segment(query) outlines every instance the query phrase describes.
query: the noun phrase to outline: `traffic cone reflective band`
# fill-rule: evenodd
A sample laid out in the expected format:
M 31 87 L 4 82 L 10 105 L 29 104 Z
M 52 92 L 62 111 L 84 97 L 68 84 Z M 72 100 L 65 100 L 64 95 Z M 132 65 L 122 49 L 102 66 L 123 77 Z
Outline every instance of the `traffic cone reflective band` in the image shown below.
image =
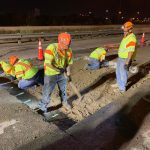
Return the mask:
M 144 33 L 142 34 L 141 43 L 143 43 L 145 42 L 145 34 Z
M 41 39 L 39 39 L 38 48 L 38 60 L 43 60 L 43 51 L 41 41 Z

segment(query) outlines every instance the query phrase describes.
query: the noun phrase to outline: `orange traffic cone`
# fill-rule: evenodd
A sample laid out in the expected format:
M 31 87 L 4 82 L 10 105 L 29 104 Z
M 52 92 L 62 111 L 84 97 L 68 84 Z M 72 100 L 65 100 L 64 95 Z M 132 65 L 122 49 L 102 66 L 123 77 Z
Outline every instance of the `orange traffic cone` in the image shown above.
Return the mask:
M 43 60 L 43 51 L 41 41 L 41 39 L 39 39 L 38 48 L 38 60 Z
M 144 44 L 145 40 L 145 34 L 144 33 L 142 34 L 141 43 Z

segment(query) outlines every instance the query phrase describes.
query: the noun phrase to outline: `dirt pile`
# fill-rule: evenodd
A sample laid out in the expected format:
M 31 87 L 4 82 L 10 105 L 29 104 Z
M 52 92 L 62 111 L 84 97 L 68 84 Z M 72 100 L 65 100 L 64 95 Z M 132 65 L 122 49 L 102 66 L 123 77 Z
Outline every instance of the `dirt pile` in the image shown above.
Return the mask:
M 67 90 L 69 103 L 73 106 L 71 111 L 66 111 L 63 107 L 59 110 L 66 114 L 67 114 L 68 117 L 77 122 L 81 121 L 82 120 L 86 117 L 95 112 L 101 108 L 112 102 L 112 101 L 120 96 L 126 96 L 126 91 L 125 93 L 115 92 L 114 91 L 110 85 L 114 83 L 115 83 L 115 70 L 110 68 L 102 68 L 98 70 L 94 71 L 92 71 L 84 70 L 84 66 L 87 62 L 83 60 L 77 60 L 79 61 L 75 61 L 72 67 L 72 76 L 73 82 L 83 96 L 83 98 L 80 102 L 69 85 L 68 86 Z M 145 82 L 149 82 L 149 75 L 145 76 L 147 77 L 141 76 L 141 80 L 138 75 L 134 77 L 134 75 L 131 77 L 134 78 L 133 84 L 129 78 L 129 83 L 128 88 L 131 92 L 137 88 L 142 84 Z M 56 106 L 60 104 L 61 102 L 59 95 L 58 88 L 56 88 L 53 93 L 51 98 L 52 102 L 50 106 Z M 42 97 L 42 87 L 38 87 L 35 91 L 30 92 L 34 95 L 40 100 Z M 135 82 L 137 81 L 138 83 Z

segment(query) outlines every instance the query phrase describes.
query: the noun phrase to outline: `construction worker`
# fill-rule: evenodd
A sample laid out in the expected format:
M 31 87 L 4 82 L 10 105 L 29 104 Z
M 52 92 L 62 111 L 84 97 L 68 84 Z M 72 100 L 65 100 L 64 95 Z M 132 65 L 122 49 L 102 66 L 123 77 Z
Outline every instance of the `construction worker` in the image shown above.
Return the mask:
M 98 69 L 102 67 L 105 67 L 109 65 L 110 64 L 106 61 L 105 60 L 106 52 L 109 50 L 107 48 L 99 47 L 97 48 L 91 53 L 89 57 L 84 57 L 86 58 L 84 59 L 89 61 L 88 65 L 85 66 L 85 69 L 94 70 Z
M 15 79 L 15 70 L 13 65 L 9 64 L 9 63 L 4 61 L 0 61 L 0 69 L 1 67 L 3 71 L 0 76 L 5 76 L 10 79 L 13 80 Z
M 38 83 L 43 84 L 44 84 L 41 77 L 40 71 L 38 71 L 38 68 L 34 67 L 29 61 L 24 59 L 20 59 L 16 56 L 10 56 L 9 59 L 10 64 L 14 66 L 15 70 L 15 75 L 16 77 L 19 81 L 18 86 L 20 89 L 24 89 L 24 90 L 28 88 L 38 84 Z
M 67 79 L 70 80 L 71 80 L 70 73 L 70 66 L 73 62 L 72 57 L 72 51 L 70 47 L 71 42 L 71 38 L 70 34 L 66 33 L 60 33 L 58 36 L 58 43 L 49 44 L 45 51 L 44 71 L 45 73 L 44 81 L 43 94 L 43 98 L 39 103 L 39 109 L 46 113 L 47 111 L 47 105 L 48 105 L 50 101 L 50 97 L 57 83 L 60 93 L 62 104 L 66 109 L 71 109 L 71 106 L 68 104 L 67 99 L 67 95 L 66 91 L 67 85 Z
M 125 92 L 126 91 L 126 87 L 128 76 L 128 71 L 131 64 L 132 56 L 133 58 L 135 50 L 136 42 L 136 37 L 133 33 L 132 31 L 133 27 L 133 23 L 131 22 L 126 22 L 122 27 L 124 34 L 124 36 L 120 44 L 118 52 L 118 59 L 116 71 L 117 83 L 112 85 L 112 87 L 116 87 L 116 88 L 118 87 L 121 92 Z

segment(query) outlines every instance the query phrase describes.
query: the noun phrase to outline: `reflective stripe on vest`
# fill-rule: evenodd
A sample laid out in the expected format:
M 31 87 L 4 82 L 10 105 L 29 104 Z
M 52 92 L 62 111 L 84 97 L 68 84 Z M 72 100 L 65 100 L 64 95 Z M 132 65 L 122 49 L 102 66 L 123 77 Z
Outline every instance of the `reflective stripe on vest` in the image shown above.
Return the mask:
M 13 68 L 12 66 L 10 69 L 6 71 L 7 74 L 11 74 L 11 72 Z
M 119 53 L 126 52 L 127 52 L 128 48 L 136 45 L 136 38 L 134 34 L 133 33 L 129 35 L 128 36 L 123 38 L 120 44 L 119 49 Z
M 45 50 L 45 54 L 46 53 L 49 55 L 55 56 L 54 55 L 51 50 Z
M 19 64 L 20 65 L 25 67 L 26 69 L 23 71 L 16 72 L 16 76 L 17 75 L 23 74 L 32 68 L 33 67 L 32 63 L 31 65 L 28 65 L 22 62 L 18 62 L 17 65 Z
M 64 51 L 62 50 L 58 50 L 58 43 L 52 43 L 54 44 L 50 44 L 45 51 L 45 56 L 44 67 L 45 75 L 51 76 L 52 75 L 60 74 L 60 72 L 56 70 L 52 67 L 50 66 L 52 65 L 56 67 L 57 68 L 64 68 L 69 64 L 71 64 L 72 56 L 71 48 L 68 48 L 70 49 Z
M 137 44 L 133 41 L 132 41 L 126 45 L 126 49 L 127 48 L 131 46 L 135 46 Z

